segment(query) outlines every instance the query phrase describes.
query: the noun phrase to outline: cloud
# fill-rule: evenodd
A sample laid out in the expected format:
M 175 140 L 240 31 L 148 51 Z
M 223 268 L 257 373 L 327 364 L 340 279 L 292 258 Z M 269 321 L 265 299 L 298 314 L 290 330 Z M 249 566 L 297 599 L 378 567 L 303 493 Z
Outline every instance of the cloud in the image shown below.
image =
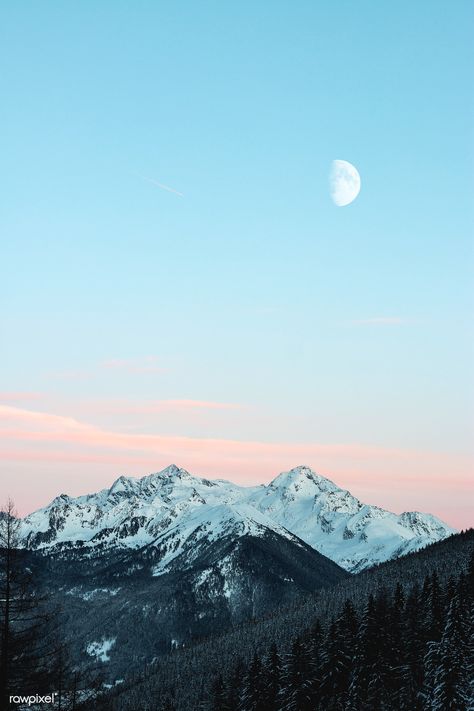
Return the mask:
M 36 392 L 20 391 L 0 391 L 0 401 L 15 402 L 39 400 L 43 399 L 45 397 L 43 393 Z
M 30 511 L 46 503 L 61 491 L 78 494 L 108 486 L 118 472 L 136 475 L 157 471 L 174 462 L 198 475 L 230 479 L 243 485 L 267 482 L 280 471 L 305 463 L 366 501 L 395 510 L 427 510 L 441 516 L 449 504 L 451 513 L 447 519 L 458 528 L 465 524 L 464 515 L 454 516 L 455 504 L 462 511 L 471 482 L 472 458 L 457 454 L 392 448 L 356 443 L 274 442 L 142 433 L 97 426 L 70 416 L 0 404 L 0 470 L 3 490 L 10 493 L 23 511 Z M 199 401 L 176 401 L 192 408 L 200 409 Z
M 350 321 L 351 325 L 359 326 L 370 325 L 401 325 L 407 322 L 402 317 L 392 316 L 379 316 L 363 319 Z
M 150 183 L 163 190 L 174 194 L 180 197 L 184 197 L 183 193 L 165 184 L 159 182 L 151 178 L 138 173 L 136 173 L 137 176 Z
M 4 405 L 0 405 L 0 422 L 7 423 L 7 427 L 0 430 L 0 435 L 23 441 L 74 443 L 92 447 L 110 447 L 123 450 L 153 450 L 157 452 L 212 453 L 216 455 L 228 455 L 232 458 L 265 457 L 269 454 L 289 453 L 295 456 L 302 453 L 310 456 L 325 455 L 337 455 L 347 457 L 354 461 L 374 459 L 383 454 L 400 461 L 420 456 L 417 452 L 400 449 L 357 444 L 283 443 L 242 440 L 190 437 L 178 435 L 166 435 L 124 432 L 103 428 L 84 422 L 72 417 Z M 201 403 L 209 405 L 218 405 L 214 403 Z M 198 401 L 176 401 L 180 402 L 200 402 Z
M 185 399 L 181 400 L 169 400 L 161 401 L 161 406 L 170 407 L 181 409 L 219 409 L 217 410 L 226 409 L 237 409 L 241 407 L 240 405 L 232 403 L 226 403 L 210 401 L 190 400 Z
M 241 405 L 233 403 L 229 403 L 186 399 L 171 399 L 152 401 L 137 404 L 131 403 L 123 403 L 111 404 L 109 411 L 116 413 L 141 414 L 149 414 L 160 413 L 167 410 L 180 411 L 226 410 L 232 410 L 241 409 Z
M 58 434 L 67 432 L 73 430 L 81 430 L 79 431 L 94 429 L 93 426 L 82 423 L 74 418 L 62 415 L 58 415 L 40 411 L 36 411 L 5 405 L 0 405 L 0 421 L 10 421 L 14 423 L 27 423 L 31 425 L 38 425 L 44 428 L 52 427 Z M 0 436 L 5 433 L 5 430 L 0 430 Z
M 101 365 L 104 368 L 108 369 L 125 370 L 131 373 L 143 373 L 166 372 L 166 369 L 158 365 L 158 359 L 154 356 L 147 356 L 143 358 L 133 359 L 119 359 L 115 358 L 104 361 Z
M 102 370 L 120 370 L 135 374 L 167 372 L 168 369 L 158 365 L 158 358 L 155 356 L 146 356 L 132 359 L 116 358 L 108 359 L 88 369 L 75 369 L 55 372 L 47 374 L 55 379 L 73 380 L 87 380 L 97 378 Z
M 229 463 L 234 470 L 236 462 L 245 463 L 254 469 L 270 460 L 293 465 L 304 461 L 315 464 L 319 461 L 334 458 L 348 462 L 353 466 L 359 463 L 390 461 L 398 465 L 403 462 L 422 462 L 430 467 L 444 461 L 442 454 L 353 443 L 342 443 L 328 444 L 309 442 L 271 442 L 139 433 L 113 430 L 96 426 L 72 417 L 8 406 L 0 405 L 0 422 L 5 424 L 0 430 L 0 440 L 30 442 L 63 445 L 79 445 L 84 455 L 84 447 L 91 450 L 110 449 L 117 457 L 119 452 L 151 453 L 159 457 L 191 461 L 195 466 L 211 463 L 214 471 L 217 463 L 222 472 Z M 447 455 L 447 461 L 453 462 L 456 457 Z
M 74 380 L 81 381 L 88 380 L 94 377 L 94 373 L 92 371 L 77 369 L 73 370 L 69 370 L 53 372 L 46 373 L 48 374 L 46 375 L 55 379 L 66 380 Z

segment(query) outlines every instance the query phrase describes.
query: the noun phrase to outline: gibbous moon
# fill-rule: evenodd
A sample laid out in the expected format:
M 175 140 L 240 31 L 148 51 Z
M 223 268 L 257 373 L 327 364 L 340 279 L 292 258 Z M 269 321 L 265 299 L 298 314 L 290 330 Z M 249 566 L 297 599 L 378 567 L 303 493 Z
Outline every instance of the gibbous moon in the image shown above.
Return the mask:
M 356 168 L 350 163 L 344 160 L 333 160 L 329 177 L 330 189 L 330 194 L 333 201 L 337 206 L 345 206 L 353 202 L 359 193 L 361 184 L 360 176 Z

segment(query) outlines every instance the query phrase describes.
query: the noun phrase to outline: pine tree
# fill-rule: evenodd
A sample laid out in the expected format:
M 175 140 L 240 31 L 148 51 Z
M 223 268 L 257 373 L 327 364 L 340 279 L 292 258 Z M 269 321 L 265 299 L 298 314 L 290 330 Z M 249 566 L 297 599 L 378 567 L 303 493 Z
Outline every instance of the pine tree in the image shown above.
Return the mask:
M 446 621 L 439 647 L 439 660 L 435 671 L 431 707 L 432 711 L 467 711 L 470 700 L 468 694 L 467 681 L 465 677 L 465 660 L 468 649 L 466 635 L 467 625 L 461 611 L 458 599 L 455 595 L 452 600 L 447 614 Z
M 466 579 L 468 592 L 472 600 L 474 600 L 474 550 L 470 557 L 469 563 L 466 574 Z
M 424 684 L 420 695 L 423 700 L 424 708 L 428 709 L 432 709 L 436 684 L 436 679 L 441 657 L 440 652 L 441 643 L 438 641 L 432 641 L 427 644 L 427 650 L 424 659 Z
M 331 624 L 326 641 L 324 656 L 322 662 L 321 697 L 324 708 L 331 709 L 346 705 L 348 700 L 353 660 L 356 644 L 358 625 L 357 617 L 353 603 L 347 599 L 340 615 L 336 621 Z
M 368 643 L 371 648 L 371 665 L 367 693 L 367 708 L 382 711 L 389 708 L 390 698 L 390 673 L 392 661 L 390 657 L 390 638 L 388 629 L 390 617 L 390 611 L 387 591 L 383 589 L 378 593 L 375 609 L 375 622 L 369 638 Z
M 245 678 L 242 696 L 240 702 L 239 711 L 263 711 L 264 684 L 263 681 L 263 668 L 261 660 L 257 653 L 255 653 Z
M 357 635 L 353 669 L 350 682 L 349 691 L 349 704 L 357 709 L 364 708 L 367 701 L 369 685 L 374 667 L 377 661 L 377 650 L 374 644 L 375 637 L 377 633 L 375 600 L 372 594 L 370 595 L 361 620 Z
M 440 641 L 443 627 L 444 607 L 439 581 L 436 571 L 434 571 L 431 577 L 431 582 L 429 599 L 428 603 L 429 635 L 430 640 L 435 641 Z
M 227 686 L 227 691 L 226 702 L 230 711 L 237 711 L 239 707 L 244 679 L 245 673 L 245 666 L 243 660 L 239 657 L 236 662 L 229 679 Z
M 406 654 L 405 650 L 406 634 L 405 605 L 405 594 L 402 585 L 398 581 L 395 591 L 392 602 L 390 606 L 387 631 L 389 667 L 388 674 L 388 686 L 392 705 L 396 708 L 402 710 L 405 703 L 403 696 L 403 685 L 406 668 L 404 663 Z
M 315 711 L 311 701 L 310 670 L 310 666 L 305 647 L 299 638 L 296 638 L 293 643 L 291 651 L 287 658 L 282 695 L 283 702 L 281 708 L 285 711 Z
M 407 598 L 404 617 L 405 622 L 404 657 L 404 662 L 402 666 L 402 687 L 400 711 L 424 711 L 420 694 L 423 685 L 424 675 L 423 659 L 426 649 L 424 634 L 422 627 L 423 612 L 422 603 L 422 593 L 416 583 L 412 588 Z
M 212 703 L 211 707 L 212 711 L 228 711 L 227 701 L 227 697 L 222 675 L 218 675 L 213 684 L 212 689 Z
M 277 702 L 281 687 L 282 675 L 282 664 L 276 643 L 272 643 L 268 655 L 264 658 L 263 671 L 262 709 L 262 711 L 275 711 Z
M 465 689 L 465 693 L 468 700 L 467 711 L 474 711 L 474 602 L 471 602 L 468 614 L 468 628 L 466 636 L 466 642 L 465 653 L 462 672 L 463 681 Z M 474 557 L 470 561 L 474 561 Z
M 311 629 L 305 644 L 307 654 L 309 674 L 308 685 L 308 695 L 314 711 L 320 708 L 322 683 L 323 679 L 323 644 L 324 644 L 322 627 L 320 621 L 317 620 Z

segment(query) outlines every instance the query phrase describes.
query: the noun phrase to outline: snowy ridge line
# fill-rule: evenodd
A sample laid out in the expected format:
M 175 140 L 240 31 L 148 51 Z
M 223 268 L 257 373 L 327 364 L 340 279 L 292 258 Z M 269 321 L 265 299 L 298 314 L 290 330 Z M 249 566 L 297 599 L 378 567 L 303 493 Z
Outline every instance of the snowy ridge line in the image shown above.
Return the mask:
M 24 518 L 21 524 L 22 539 L 26 547 L 48 551 L 79 547 L 94 554 L 106 550 L 135 550 L 147 546 L 158 546 L 162 554 L 156 572 L 165 571 L 173 560 L 190 560 L 197 544 L 212 542 L 226 535 L 241 536 L 249 535 L 262 536 L 270 530 L 295 542 L 303 541 L 347 570 L 354 572 L 419 549 L 452 534 L 456 531 L 431 514 L 416 512 L 405 512 L 398 515 L 377 507 L 363 503 L 328 479 L 303 466 L 281 473 L 267 485 L 244 487 L 225 480 L 210 480 L 194 476 L 174 464 L 161 471 L 138 479 L 121 476 L 108 489 L 75 498 L 62 494 L 45 507 Z

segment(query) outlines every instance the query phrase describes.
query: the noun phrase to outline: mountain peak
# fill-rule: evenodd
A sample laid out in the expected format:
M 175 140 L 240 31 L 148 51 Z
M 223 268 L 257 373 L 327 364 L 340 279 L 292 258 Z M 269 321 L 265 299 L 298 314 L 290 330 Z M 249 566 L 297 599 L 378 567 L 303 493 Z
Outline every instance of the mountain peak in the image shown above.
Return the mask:
M 164 475 L 174 476 L 180 474 L 178 473 L 186 471 L 182 469 L 175 464 L 173 463 L 169 465 L 164 469 L 159 472 L 159 474 Z
M 194 481 L 195 479 L 190 473 L 174 464 L 171 464 L 164 469 L 137 479 L 131 477 L 119 476 L 113 483 L 108 492 L 108 496 L 115 494 L 134 494 L 147 497 L 152 493 L 168 485 L 174 486 L 178 480 Z
M 172 463 L 165 468 L 153 474 L 148 475 L 142 478 L 141 481 L 147 481 L 152 478 L 167 479 L 173 479 L 194 478 L 188 471 L 184 469 L 177 466 L 176 464 Z
M 131 491 L 134 487 L 134 483 L 132 479 L 123 475 L 121 475 L 114 481 L 108 492 L 110 494 L 108 495 L 118 493 L 127 492 Z
M 314 489 L 314 485 L 320 489 L 337 488 L 331 481 L 313 471 L 311 468 L 305 465 L 300 465 L 288 471 L 280 473 L 270 484 L 270 488 L 286 489 L 291 488 L 297 491 L 302 491 L 308 489 Z

